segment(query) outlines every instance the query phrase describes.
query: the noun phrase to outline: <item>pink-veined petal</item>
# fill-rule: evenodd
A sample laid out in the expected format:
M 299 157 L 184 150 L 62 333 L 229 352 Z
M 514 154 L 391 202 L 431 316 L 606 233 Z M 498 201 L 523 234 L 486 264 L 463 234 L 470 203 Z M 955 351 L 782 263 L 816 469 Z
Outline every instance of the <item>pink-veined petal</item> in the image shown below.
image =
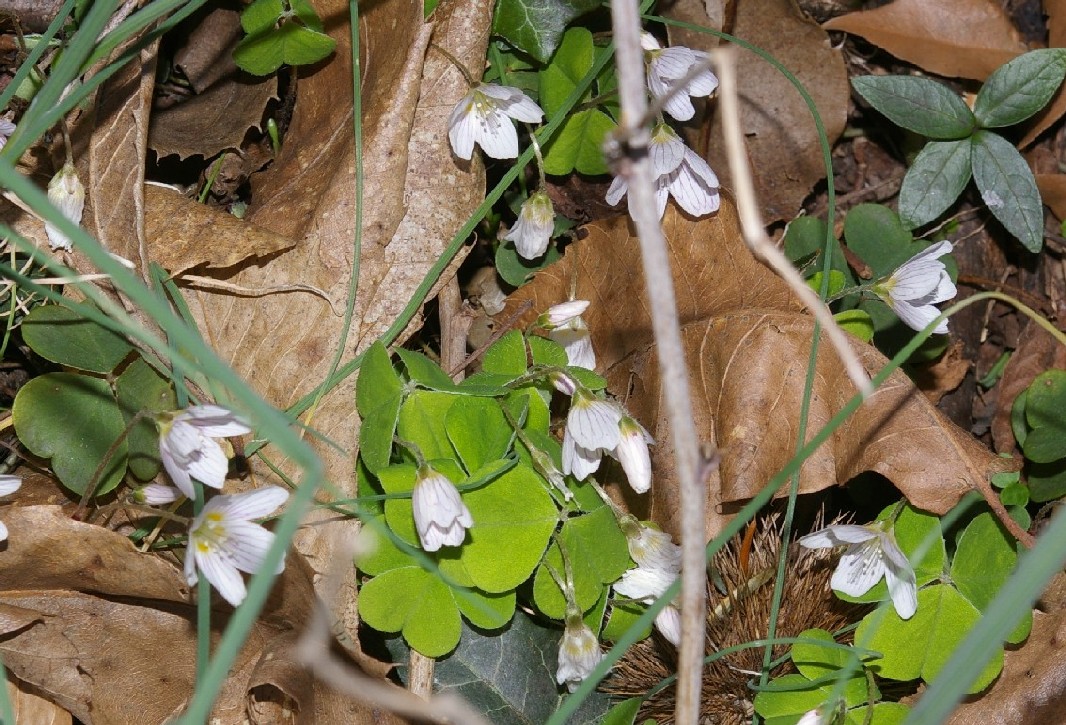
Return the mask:
M 458 157 L 465 160 L 471 159 L 475 142 L 476 130 L 479 123 L 472 108 L 472 96 L 467 95 L 453 111 L 449 123 L 449 140 L 454 153 Z
M 621 412 L 617 406 L 607 401 L 588 397 L 580 392 L 572 400 L 571 407 L 567 417 L 566 428 L 570 430 L 577 444 L 588 449 L 596 449 L 613 450 L 619 442 L 621 435 L 618 425 L 621 420 Z
M 798 541 L 801 545 L 810 548 L 830 548 L 848 544 L 853 544 L 865 542 L 878 536 L 877 532 L 866 526 L 847 524 L 835 524 L 802 537 Z
M 628 190 L 628 186 L 626 180 L 620 175 L 614 177 L 611 184 L 608 189 L 605 199 L 608 204 L 612 206 L 617 205 L 626 194 Z
M 898 570 L 891 566 L 887 566 L 885 572 L 886 583 L 895 609 L 900 618 L 905 620 L 909 619 L 915 614 L 917 607 L 917 592 L 915 575 L 908 565 L 907 569 Z
M 203 435 L 218 438 L 243 435 L 251 432 L 251 428 L 247 425 L 233 412 L 223 407 L 211 404 L 206 405 L 193 406 L 180 413 L 175 419 L 186 422 L 199 430 Z
M 201 444 L 197 452 L 193 455 L 186 468 L 189 475 L 207 486 L 217 489 L 222 489 L 228 469 L 228 460 L 217 442 L 209 438 L 201 437 Z
M 253 575 L 260 570 L 267 553 L 275 538 L 274 534 L 258 524 L 247 521 L 232 521 L 227 523 L 227 537 L 224 547 L 230 558 L 230 562 L 238 569 Z M 276 569 L 276 573 L 281 573 L 284 569 L 285 560 L 283 556 Z
M 479 117 L 479 123 L 474 127 L 475 139 L 486 155 L 496 159 L 510 159 L 518 156 L 518 146 L 517 133 L 510 118 L 497 108 L 493 108 L 483 116 Z
M 861 596 L 871 589 L 884 575 L 885 567 L 880 555 L 880 548 L 876 541 L 855 544 L 842 555 L 839 563 L 831 578 L 831 587 L 851 596 Z

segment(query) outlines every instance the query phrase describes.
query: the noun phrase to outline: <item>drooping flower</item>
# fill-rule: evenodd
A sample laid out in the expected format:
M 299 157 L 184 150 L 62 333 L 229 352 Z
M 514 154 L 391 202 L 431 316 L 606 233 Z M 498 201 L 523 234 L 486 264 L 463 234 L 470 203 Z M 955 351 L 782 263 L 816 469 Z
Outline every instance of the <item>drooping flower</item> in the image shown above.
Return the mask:
M 599 449 L 588 449 L 578 444 L 569 429 L 564 429 L 561 458 L 563 472 L 574 477 L 577 481 L 582 481 L 598 470 L 603 452 Z
M 590 304 L 587 300 L 570 300 L 569 301 L 553 305 L 544 313 L 539 316 L 536 322 L 537 326 L 547 330 L 551 330 L 563 325 L 584 313 Z
M 662 110 L 680 122 L 690 120 L 694 115 L 694 108 L 690 98 L 708 96 L 718 88 L 718 79 L 708 68 L 699 73 L 682 88 L 671 94 L 674 85 L 688 74 L 693 67 L 707 60 L 708 54 L 682 46 L 675 46 L 663 49 L 656 38 L 645 31 L 641 35 L 641 45 L 644 52 L 647 88 L 657 100 L 666 97 Z
M 63 216 L 75 224 L 80 224 L 85 204 L 85 190 L 72 163 L 68 160 L 58 173 L 54 175 L 49 183 L 47 196 L 51 204 L 59 209 Z M 52 250 L 60 249 L 71 250 L 73 245 L 72 240 L 49 222 L 45 222 L 45 229 Z
M 874 286 L 874 290 L 891 308 L 906 325 L 917 331 L 922 331 L 941 313 L 934 305 L 951 299 L 957 294 L 956 286 L 951 280 L 944 263 L 939 258 L 953 251 L 950 241 L 941 241 L 920 252 L 905 262 L 886 279 Z M 946 334 L 948 330 L 948 320 L 944 319 L 934 330 L 934 334 Z
M 201 512 L 191 523 L 184 569 L 187 582 L 191 586 L 197 583 L 199 570 L 227 602 L 237 607 L 245 598 L 246 588 L 240 572 L 253 573 L 259 570 L 274 539 L 274 534 L 252 520 L 268 516 L 286 501 L 289 494 L 285 489 L 273 485 L 244 493 L 229 495 L 218 495 L 208 500 Z M 275 572 L 279 573 L 285 568 L 283 558 Z
M 672 644 L 676 647 L 680 647 L 681 637 L 680 611 L 672 604 L 663 608 L 656 616 L 654 622 L 656 629 Z
M 625 516 L 620 525 L 627 539 L 627 545 L 631 558 L 640 567 L 661 569 L 676 574 L 681 570 L 681 547 L 673 543 L 670 534 L 640 523 L 633 516 Z
M 453 482 L 444 475 L 426 465 L 419 468 L 412 496 L 413 514 L 418 534 L 424 550 L 434 552 L 445 546 L 460 546 L 465 538 L 466 529 L 473 525 L 472 515 L 462 500 Z
M 622 576 L 620 580 L 613 585 L 614 590 L 620 595 L 629 599 L 649 603 L 660 597 L 674 582 L 677 577 L 677 573 L 657 568 L 647 568 L 638 566 L 627 570 Z
M 650 489 L 651 481 L 651 465 L 648 445 L 655 442 L 645 429 L 636 421 L 627 415 L 622 417 L 619 423 L 620 438 L 616 448 L 608 452 L 621 463 L 630 485 L 636 493 L 645 493 Z
M 831 579 L 831 587 L 853 597 L 864 595 L 884 576 L 896 612 L 903 620 L 914 616 L 917 606 L 916 576 L 906 556 L 897 545 L 893 533 L 881 521 L 866 525 L 835 524 L 800 538 L 797 542 L 808 548 L 828 548 L 848 545 Z
M 158 506 L 173 502 L 182 494 L 177 488 L 157 483 L 149 483 L 138 488 L 132 491 L 132 498 L 136 503 L 145 504 L 151 506 Z
M 554 228 L 555 217 L 552 202 L 543 189 L 532 193 L 522 205 L 516 222 L 503 239 L 514 242 L 517 253 L 523 258 L 530 260 L 536 259 L 545 254 Z
M 22 483 L 21 477 L 13 474 L 0 474 L 0 496 L 5 496 L 15 492 L 19 489 Z M 8 529 L 4 523 L 0 521 L 0 542 L 8 540 Z
M 656 175 L 655 186 L 657 208 L 660 219 L 664 214 L 668 199 L 671 195 L 679 206 L 691 216 L 698 217 L 715 212 L 720 205 L 719 180 L 706 161 L 686 146 L 672 129 L 664 123 L 659 123 L 653 131 L 649 151 Z M 614 178 L 606 196 L 606 201 L 612 205 L 618 204 L 628 192 L 628 184 L 623 175 Z
M 4 148 L 11 135 L 15 132 L 16 126 L 10 119 L 0 119 L 0 151 Z
M 195 498 L 191 479 L 195 478 L 205 485 L 218 489 L 222 488 L 228 468 L 228 461 L 219 443 L 213 439 L 247 434 L 252 430 L 232 412 L 225 408 L 215 405 L 199 405 L 162 417 L 160 421 L 160 454 L 164 467 L 174 483 L 187 498 Z
M 591 370 L 595 369 L 596 359 L 588 327 L 579 315 L 572 318 L 566 323 L 550 331 L 548 337 L 563 347 L 567 354 L 569 365 Z
M 795 725 L 824 725 L 824 719 L 820 708 L 815 708 L 805 713 Z
M 539 123 L 543 117 L 543 110 L 530 98 L 517 88 L 490 84 L 480 84 L 469 92 L 456 106 L 449 117 L 449 139 L 455 155 L 468 161 L 471 157 L 476 142 L 488 156 L 498 159 L 516 158 L 518 154 L 518 138 L 512 119 L 529 123 Z
M 580 612 L 568 611 L 565 622 L 564 634 L 560 644 L 556 680 L 560 685 L 565 684 L 570 692 L 574 691 L 599 663 L 603 657 L 596 635 L 582 619 Z

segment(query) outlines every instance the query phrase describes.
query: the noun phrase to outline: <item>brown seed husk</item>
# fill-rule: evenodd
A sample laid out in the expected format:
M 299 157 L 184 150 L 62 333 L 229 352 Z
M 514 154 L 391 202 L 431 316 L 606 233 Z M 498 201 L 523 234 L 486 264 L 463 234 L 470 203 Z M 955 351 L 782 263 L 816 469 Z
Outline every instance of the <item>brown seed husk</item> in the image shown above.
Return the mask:
M 706 654 L 767 637 L 780 541 L 780 528 L 773 518 L 759 522 L 746 561 L 742 560 L 743 536 L 738 535 L 713 556 L 709 570 Z M 809 628 L 821 628 L 833 633 L 860 618 L 867 608 L 843 602 L 834 595 L 829 583 L 840 553 L 830 549 L 807 549 L 793 543 L 789 548 L 784 592 L 778 616 L 777 637 L 793 637 Z M 753 693 L 748 684 L 758 679 L 765 650 L 761 647 L 747 647 L 706 664 L 702 680 L 701 725 L 740 725 L 751 720 Z M 664 679 L 676 673 L 676 648 L 656 633 L 629 649 L 600 689 L 621 698 L 642 697 Z M 675 683 L 647 698 L 634 721 L 652 718 L 661 725 L 674 723 Z M 795 670 L 789 660 L 770 671 L 773 678 Z M 773 660 L 787 653 L 789 645 L 778 645 L 773 648 Z

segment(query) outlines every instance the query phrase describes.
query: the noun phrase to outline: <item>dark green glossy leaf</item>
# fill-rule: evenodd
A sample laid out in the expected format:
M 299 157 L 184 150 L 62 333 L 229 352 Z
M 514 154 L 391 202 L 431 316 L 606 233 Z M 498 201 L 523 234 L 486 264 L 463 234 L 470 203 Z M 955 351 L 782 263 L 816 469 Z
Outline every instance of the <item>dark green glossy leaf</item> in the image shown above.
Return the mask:
M 34 308 L 24 319 L 21 328 L 24 341 L 40 356 L 58 364 L 98 373 L 110 373 L 133 349 L 128 341 L 122 336 L 60 305 L 43 305 Z
M 1013 145 L 997 134 L 987 131 L 979 131 L 972 136 L 972 156 L 973 176 L 986 206 L 1011 234 L 1018 238 L 1027 249 L 1034 253 L 1040 251 L 1043 241 L 1044 216 L 1042 202 L 1033 174 L 1025 160 Z
M 856 91 L 876 109 L 899 126 L 931 138 L 945 140 L 962 139 L 970 135 L 976 127 L 976 121 L 973 114 L 959 95 L 944 85 L 927 78 L 894 75 L 890 76 L 860 76 L 852 79 L 852 84 Z
M 936 219 L 956 201 L 971 178 L 971 158 L 970 145 L 967 140 L 950 141 L 931 141 L 922 149 L 905 175 L 899 196 L 899 214 L 904 225 L 911 229 L 921 226 Z
M 139 356 L 115 381 L 117 399 L 128 426 L 139 412 L 156 413 L 175 410 L 177 406 L 176 395 L 169 379 L 164 378 Z M 159 456 L 159 433 L 156 425 L 151 417 L 142 417 L 130 430 L 127 439 L 130 472 L 140 481 L 147 481 L 159 474 L 161 463 Z
M 976 98 L 973 112 L 979 124 L 985 128 L 1001 127 L 1017 124 L 1027 119 L 1044 107 L 1056 93 L 1066 75 L 1066 51 L 1056 48 L 1035 50 L 1017 57 L 996 70 L 983 85 Z
M 499 0 L 493 20 L 493 33 L 501 36 L 518 49 L 523 51 L 542 63 L 546 64 L 561 42 L 565 28 L 575 19 L 600 6 L 599 0 Z

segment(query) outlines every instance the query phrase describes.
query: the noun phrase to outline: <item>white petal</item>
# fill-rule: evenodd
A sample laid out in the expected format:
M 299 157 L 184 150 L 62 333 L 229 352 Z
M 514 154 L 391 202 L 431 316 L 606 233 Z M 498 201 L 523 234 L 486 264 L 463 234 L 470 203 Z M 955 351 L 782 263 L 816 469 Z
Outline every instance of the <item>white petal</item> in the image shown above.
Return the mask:
M 412 505 L 416 528 L 425 551 L 436 551 L 442 546 L 460 546 L 465 538 L 465 529 L 473 524 L 471 512 L 462 501 L 458 491 L 450 480 L 442 474 L 431 472 L 427 474 L 420 474 L 412 494 Z
M 607 192 L 605 199 L 608 204 L 613 206 L 619 203 L 626 194 L 628 189 L 627 181 L 620 175 L 614 178 Z
M 456 156 L 465 160 L 470 160 L 475 142 L 476 129 L 479 123 L 472 110 L 472 94 L 463 98 L 453 111 L 449 121 L 449 141 Z
M 685 92 L 681 91 L 669 97 L 663 104 L 663 111 L 678 121 L 687 121 L 693 118 L 695 114 L 695 110 L 689 96 Z
M 687 148 L 679 137 L 668 125 L 661 123 L 654 129 L 649 151 L 655 175 L 660 176 L 671 173 L 679 167 L 686 155 Z
M 249 520 L 263 518 L 273 514 L 288 498 L 289 494 L 287 490 L 278 486 L 268 486 L 242 493 L 220 496 L 216 496 L 209 501 L 205 509 L 222 512 L 227 518 L 238 520 Z
M 878 536 L 878 532 L 873 530 L 866 526 L 846 524 L 835 524 L 799 538 L 798 543 L 808 548 L 829 548 L 843 545 L 860 543 L 868 541 Z
M 643 51 L 650 51 L 657 50 L 662 47 L 655 36 L 645 31 L 641 31 L 641 46 Z
M 922 305 L 916 306 L 904 301 L 894 303 L 890 301 L 890 306 L 903 323 L 915 331 L 921 331 L 940 315 L 941 310 L 931 305 Z M 949 330 L 947 318 L 934 329 L 933 334 L 947 334 Z
M 184 563 L 184 574 L 188 585 L 192 586 L 196 585 L 198 578 L 196 567 L 196 562 L 194 549 L 191 542 L 186 551 Z
M 572 319 L 581 315 L 588 309 L 590 302 L 586 300 L 569 300 L 569 301 L 553 305 L 542 315 L 543 321 L 539 323 L 544 327 L 558 327 L 571 321 Z
M 201 444 L 198 450 L 194 452 L 186 468 L 189 475 L 207 486 L 218 489 L 222 489 L 228 469 L 228 460 L 218 443 L 209 438 L 201 437 Z
M 500 107 L 503 112 L 510 117 L 518 121 L 526 123 L 538 123 L 543 119 L 544 113 L 540 106 L 525 94 L 521 94 L 519 99 L 500 103 Z
M 158 506 L 173 502 L 182 494 L 177 488 L 156 483 L 150 483 L 140 487 L 134 493 L 135 500 L 151 506 Z
M 232 411 L 217 405 L 201 405 L 191 407 L 179 414 L 175 419 L 184 421 L 198 429 L 204 435 L 217 438 L 243 435 L 251 432 L 251 428 L 247 425 Z
M 6 541 L 8 538 L 8 530 L 6 526 L 3 522 L 0 522 L 0 542 Z
M 567 417 L 566 427 L 572 434 L 576 443 L 584 448 L 612 450 L 618 445 L 621 435 L 618 425 L 621 419 L 621 413 L 617 406 L 607 401 L 588 397 L 580 392 L 572 399 L 571 407 Z
M 630 599 L 649 602 L 659 597 L 672 585 L 676 578 L 676 573 L 670 573 L 660 569 L 649 569 L 641 567 L 636 567 L 625 572 L 620 580 L 613 585 L 614 590 L 620 595 Z
M 572 476 L 579 481 L 583 481 L 590 475 L 598 470 L 601 459 L 600 451 L 587 449 L 577 444 L 567 428 L 564 432 L 562 448 L 562 468 L 564 473 Z
M 843 554 L 838 565 L 831 578 L 831 587 L 854 597 L 864 595 L 881 579 L 885 572 L 885 566 L 881 556 L 880 546 L 874 541 L 856 544 Z
M 567 625 L 560 646 L 558 658 L 557 683 L 566 685 L 571 692 L 576 689 L 577 685 L 587 677 L 600 661 L 603 656 L 595 635 L 587 625 L 581 623 L 576 626 Z
M 566 324 L 549 332 L 549 338 L 562 346 L 567 353 L 568 363 L 571 366 L 594 370 L 596 365 L 596 358 L 589 331 L 581 318 L 576 317 Z
M 680 647 L 681 636 L 680 611 L 672 605 L 668 605 L 662 609 L 656 617 L 654 621 L 655 626 L 664 637 L 672 644 L 676 647 Z
M 915 614 L 917 607 L 917 592 L 915 574 L 908 566 L 905 570 L 894 570 L 894 567 L 888 566 L 885 572 L 886 581 L 894 607 L 900 618 L 905 620 L 909 619 Z
M 614 455 L 621 464 L 631 487 L 637 493 L 645 493 L 650 489 L 651 481 L 651 466 L 648 445 L 641 429 L 632 429 L 623 433 L 618 445 L 614 450 Z
M 22 483 L 21 477 L 17 475 L 7 474 L 0 474 L 0 496 L 8 495 L 18 490 Z
M 203 553 L 197 550 L 195 554 L 197 568 L 226 601 L 234 606 L 238 606 L 246 596 L 246 588 L 239 571 L 218 552 Z
M 475 139 L 488 157 L 499 159 L 507 159 L 516 158 L 518 154 L 518 146 L 517 133 L 511 120 L 499 108 L 492 108 L 485 116 L 479 117 L 479 123 L 474 127 Z
M 681 547 L 673 543 L 670 534 L 642 525 L 638 537 L 627 538 L 627 544 L 631 558 L 641 567 L 652 569 L 659 569 L 676 574 L 680 571 Z
M 187 460 L 177 460 L 169 441 L 169 436 L 164 436 L 160 441 L 160 456 L 165 469 L 173 482 L 187 498 L 194 499 L 195 495 L 190 477 L 186 469 Z
M 227 524 L 227 536 L 224 547 L 233 566 L 242 571 L 253 574 L 260 570 L 267 553 L 275 538 L 274 534 L 260 525 L 246 521 L 234 521 Z M 284 568 L 284 556 L 276 572 L 281 572 Z

